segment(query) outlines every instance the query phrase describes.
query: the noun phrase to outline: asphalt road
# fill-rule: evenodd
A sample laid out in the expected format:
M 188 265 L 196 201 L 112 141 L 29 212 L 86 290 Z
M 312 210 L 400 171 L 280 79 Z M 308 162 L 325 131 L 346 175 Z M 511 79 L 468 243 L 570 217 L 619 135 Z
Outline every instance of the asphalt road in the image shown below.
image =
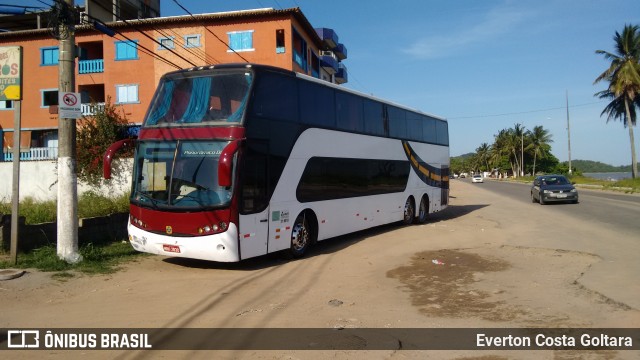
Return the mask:
M 564 214 L 574 217 L 578 220 L 588 221 L 602 226 L 609 229 L 615 229 L 624 234 L 634 237 L 640 242 L 640 196 L 613 192 L 578 188 L 580 200 L 580 204 L 560 203 L 552 203 L 543 206 L 550 215 Z M 528 203 L 532 206 L 541 206 L 537 203 L 531 203 L 530 190 L 530 184 L 490 180 L 485 180 L 485 182 L 472 185 L 481 187 L 494 193 L 499 196 L 505 196 L 521 202 Z

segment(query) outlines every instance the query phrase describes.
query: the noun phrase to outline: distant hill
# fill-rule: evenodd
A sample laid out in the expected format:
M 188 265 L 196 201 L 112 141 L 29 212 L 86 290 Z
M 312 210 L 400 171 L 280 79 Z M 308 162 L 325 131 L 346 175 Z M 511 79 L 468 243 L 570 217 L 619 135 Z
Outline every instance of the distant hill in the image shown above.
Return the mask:
M 467 153 L 457 156 L 450 157 L 453 158 L 464 160 L 469 158 L 476 154 L 474 153 Z
M 586 160 L 572 160 L 572 166 L 578 170 L 584 173 L 601 172 L 631 172 L 631 165 L 623 166 L 615 166 L 596 161 Z

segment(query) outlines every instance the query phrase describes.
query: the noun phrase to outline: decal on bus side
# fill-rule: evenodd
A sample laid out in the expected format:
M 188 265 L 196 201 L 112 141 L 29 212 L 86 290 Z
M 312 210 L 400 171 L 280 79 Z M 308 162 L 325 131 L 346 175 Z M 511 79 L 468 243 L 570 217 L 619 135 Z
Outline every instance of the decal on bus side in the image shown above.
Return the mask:
M 423 182 L 431 186 L 443 188 L 449 188 L 449 179 L 448 175 L 449 169 L 448 167 L 442 168 L 436 167 L 428 164 L 420 158 L 410 145 L 408 141 L 402 141 L 404 150 L 413 170 Z
M 280 211 L 272 211 L 272 217 L 271 222 L 288 223 L 289 221 L 289 211 L 287 210 L 282 210 Z

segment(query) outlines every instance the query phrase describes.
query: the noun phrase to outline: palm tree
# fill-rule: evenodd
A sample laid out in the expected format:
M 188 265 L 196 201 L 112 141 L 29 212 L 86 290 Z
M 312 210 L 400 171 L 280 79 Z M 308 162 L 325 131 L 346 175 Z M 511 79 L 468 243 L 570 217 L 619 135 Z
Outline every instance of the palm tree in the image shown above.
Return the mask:
M 476 150 L 476 154 L 480 163 L 485 166 L 485 171 L 490 171 L 489 165 L 490 153 L 490 146 L 485 142 L 480 145 Z
M 529 147 L 532 151 L 534 156 L 532 173 L 534 177 L 536 173 L 535 171 L 537 156 L 544 153 L 550 146 L 549 144 L 554 141 L 551 138 L 552 136 L 549 131 L 538 125 L 534 127 L 532 131 L 529 132 L 530 142 Z
M 609 82 L 608 89 L 594 94 L 601 98 L 613 99 L 602 112 L 601 116 L 607 113 L 607 122 L 612 119 L 622 119 L 625 127 L 628 127 L 632 154 L 632 177 L 637 178 L 637 164 L 633 128 L 636 121 L 636 113 L 634 108 L 640 104 L 640 33 L 638 25 L 625 25 L 622 34 L 616 32 L 614 37 L 616 54 L 597 49 L 596 54 L 600 54 L 612 62 L 609 68 L 594 80 L 594 84 L 604 80 Z

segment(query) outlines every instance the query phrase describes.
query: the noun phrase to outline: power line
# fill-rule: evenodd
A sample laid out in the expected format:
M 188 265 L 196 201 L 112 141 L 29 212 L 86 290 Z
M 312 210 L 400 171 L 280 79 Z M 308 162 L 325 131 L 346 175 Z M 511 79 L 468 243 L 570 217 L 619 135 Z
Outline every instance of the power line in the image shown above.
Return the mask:
M 238 55 L 241 59 L 247 63 L 249 63 L 249 61 L 242 56 L 242 55 L 237 52 L 227 43 L 218 37 L 217 35 L 207 28 L 205 24 L 201 22 L 204 29 L 211 34 L 222 43 L 235 54 Z M 193 19 L 197 20 L 194 15 L 176 0 L 173 0 L 181 9 L 190 15 Z
M 143 53 L 152 57 L 156 58 L 161 61 L 168 65 L 175 67 L 177 69 L 182 69 L 182 67 L 163 57 L 157 54 L 143 45 L 139 44 L 136 44 L 138 49 L 139 47 Z M 112 30 L 120 36 L 131 43 L 135 40 L 133 40 L 119 31 L 111 28 L 108 29 Z M 87 17 L 91 18 L 91 20 L 98 22 L 102 25 L 108 28 L 108 27 L 105 23 L 98 19 L 86 14 Z
M 532 110 L 517 112 L 503 113 L 495 114 L 475 115 L 471 116 L 449 117 L 447 118 L 450 120 L 464 119 L 481 118 L 496 117 L 516 115 L 535 113 L 556 110 L 565 109 L 567 106 L 561 106 L 557 107 L 548 108 Z M 604 102 L 602 101 L 596 101 L 598 102 L 593 102 L 581 104 L 573 105 L 569 107 L 572 108 L 592 105 Z
M 220 61 L 206 53 L 206 52 L 195 47 L 184 47 L 183 49 L 187 52 L 199 59 L 205 64 L 219 63 Z M 184 35 L 179 34 L 174 30 L 170 28 L 165 30 L 159 28 L 155 26 L 151 26 L 152 28 L 163 36 L 167 38 L 172 38 L 166 31 L 167 31 L 174 35 L 173 37 L 180 37 Z M 116 4 L 117 10 L 120 10 L 120 6 Z
M 135 30 L 155 43 L 162 47 L 164 47 L 161 43 L 149 35 L 139 29 L 138 27 L 119 16 L 110 12 L 110 13 L 114 15 L 126 24 L 130 26 Z M 165 47 L 167 50 L 177 56 L 184 61 L 192 66 L 197 66 L 197 65 L 176 52 L 172 49 L 167 48 Z M 108 9 L 103 5 L 99 2 L 95 3 L 102 8 L 107 11 L 111 11 Z M 59 1 L 61 0 L 56 0 Z

